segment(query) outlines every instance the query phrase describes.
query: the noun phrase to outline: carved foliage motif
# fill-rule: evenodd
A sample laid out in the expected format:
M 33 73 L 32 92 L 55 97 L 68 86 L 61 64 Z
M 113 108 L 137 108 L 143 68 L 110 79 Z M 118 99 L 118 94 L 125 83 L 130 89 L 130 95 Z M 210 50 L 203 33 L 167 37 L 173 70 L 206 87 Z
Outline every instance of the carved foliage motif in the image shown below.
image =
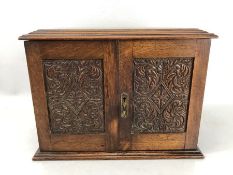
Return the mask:
M 181 132 L 185 132 L 186 126 L 188 107 L 189 98 L 191 83 L 191 79 L 193 67 L 193 58 L 161 58 L 151 59 L 138 58 L 134 60 L 134 93 L 133 91 L 134 99 L 134 116 L 132 129 L 132 133 L 158 133 Z
M 76 134 L 89 133 L 104 132 L 103 93 L 103 75 L 102 60 L 93 59 L 93 60 L 43 60 L 44 69 L 44 73 L 49 114 L 51 131 L 55 134 Z

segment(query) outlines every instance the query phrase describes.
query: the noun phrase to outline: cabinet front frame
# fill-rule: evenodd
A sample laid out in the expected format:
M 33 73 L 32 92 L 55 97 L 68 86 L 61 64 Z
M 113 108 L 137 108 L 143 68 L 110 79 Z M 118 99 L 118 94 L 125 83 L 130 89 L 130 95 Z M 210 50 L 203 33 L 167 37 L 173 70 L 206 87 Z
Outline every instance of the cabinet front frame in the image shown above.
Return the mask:
M 39 143 L 41 151 L 102 151 L 111 152 L 129 150 L 150 150 L 197 149 L 198 134 L 200 122 L 207 68 L 210 45 L 210 39 L 168 40 L 163 40 L 120 40 L 98 41 L 26 41 L 25 44 L 29 74 L 35 114 Z M 133 116 L 132 107 L 132 95 L 133 89 L 131 84 L 133 76 L 133 58 L 155 58 L 177 57 L 192 57 L 194 60 L 192 80 L 186 132 L 180 133 L 166 133 L 144 134 L 131 134 L 131 129 Z M 104 104 L 105 132 L 96 134 L 59 135 L 51 134 L 49 122 L 48 111 L 44 82 L 42 60 L 46 58 L 53 59 L 103 59 L 104 79 Z M 128 118 L 122 118 L 120 113 L 121 103 L 120 95 L 125 92 L 129 95 Z

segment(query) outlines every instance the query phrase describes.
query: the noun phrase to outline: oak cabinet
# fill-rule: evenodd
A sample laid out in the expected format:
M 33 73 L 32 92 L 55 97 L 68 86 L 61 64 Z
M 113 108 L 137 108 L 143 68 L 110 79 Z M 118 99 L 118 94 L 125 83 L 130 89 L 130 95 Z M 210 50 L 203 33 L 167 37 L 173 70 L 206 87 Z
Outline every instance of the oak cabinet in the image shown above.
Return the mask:
M 203 98 L 211 38 L 216 38 L 216 35 L 197 29 L 150 29 L 146 30 L 138 29 L 125 30 L 39 30 L 20 37 L 19 39 L 25 40 L 25 47 L 36 121 L 39 144 L 39 148 L 35 155 L 33 160 L 92 159 L 130 159 L 171 158 L 202 158 L 203 156 L 197 146 Z

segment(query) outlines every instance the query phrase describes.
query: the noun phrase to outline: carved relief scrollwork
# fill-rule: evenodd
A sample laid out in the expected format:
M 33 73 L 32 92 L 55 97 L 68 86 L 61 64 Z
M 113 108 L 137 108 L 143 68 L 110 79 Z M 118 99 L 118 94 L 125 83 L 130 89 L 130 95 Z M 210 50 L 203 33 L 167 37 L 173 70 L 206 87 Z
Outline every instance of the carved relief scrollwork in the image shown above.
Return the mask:
M 104 132 L 104 120 L 103 97 L 103 73 L 102 60 L 93 59 L 93 60 L 43 60 L 45 82 L 47 99 L 50 122 L 51 132 L 57 134 L 85 134 L 89 133 Z
M 188 104 L 191 85 L 191 81 L 193 68 L 193 58 L 161 58 L 149 59 L 139 58 L 134 60 L 134 93 L 133 91 L 134 99 L 134 116 L 132 128 L 132 133 L 157 133 L 180 132 L 184 132 L 186 128 L 187 115 L 188 111 Z

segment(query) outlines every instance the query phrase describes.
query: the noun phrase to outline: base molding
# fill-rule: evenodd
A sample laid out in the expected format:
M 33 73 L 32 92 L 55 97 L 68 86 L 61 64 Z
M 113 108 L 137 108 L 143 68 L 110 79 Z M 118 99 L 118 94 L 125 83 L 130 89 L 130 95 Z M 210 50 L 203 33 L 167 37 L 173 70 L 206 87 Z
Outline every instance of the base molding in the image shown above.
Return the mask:
M 148 151 L 137 151 L 117 152 L 112 153 L 104 152 L 53 152 L 52 151 L 48 152 L 41 151 L 38 149 L 33 158 L 33 160 L 122 160 L 127 159 L 125 160 L 142 159 L 199 159 L 204 158 L 204 156 L 201 151 L 197 148 L 198 149 L 188 150 L 168 150 Z

